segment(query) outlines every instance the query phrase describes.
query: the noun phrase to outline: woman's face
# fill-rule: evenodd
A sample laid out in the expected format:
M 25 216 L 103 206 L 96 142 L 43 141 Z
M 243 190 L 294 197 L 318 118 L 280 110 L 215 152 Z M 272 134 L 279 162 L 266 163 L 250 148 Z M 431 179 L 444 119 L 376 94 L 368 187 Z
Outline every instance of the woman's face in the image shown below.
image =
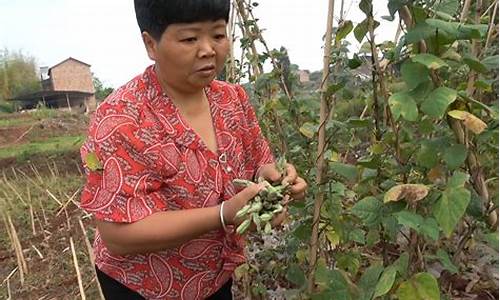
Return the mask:
M 229 49 L 229 44 L 226 32 L 226 24 L 225 20 L 219 20 L 217 21 L 211 21 L 181 24 L 175 24 L 169 25 L 161 37 L 159 41 L 154 40 L 145 32 L 143 36 L 148 52 L 149 57 L 156 62 L 157 67 L 157 71 L 161 81 L 171 87 L 183 92 L 193 92 L 207 86 L 217 75 L 223 68 Z

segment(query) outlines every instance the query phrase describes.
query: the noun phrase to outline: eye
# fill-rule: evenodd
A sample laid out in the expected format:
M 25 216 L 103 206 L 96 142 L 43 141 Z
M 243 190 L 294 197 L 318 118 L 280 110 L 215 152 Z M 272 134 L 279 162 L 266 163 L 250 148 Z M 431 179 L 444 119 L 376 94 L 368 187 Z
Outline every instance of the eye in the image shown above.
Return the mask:
M 224 34 L 216 34 L 214 37 L 215 39 L 220 40 L 225 39 L 226 37 L 226 35 Z
M 188 37 L 190 38 L 181 39 L 181 42 L 188 43 L 192 43 L 197 41 L 197 38 L 195 37 Z

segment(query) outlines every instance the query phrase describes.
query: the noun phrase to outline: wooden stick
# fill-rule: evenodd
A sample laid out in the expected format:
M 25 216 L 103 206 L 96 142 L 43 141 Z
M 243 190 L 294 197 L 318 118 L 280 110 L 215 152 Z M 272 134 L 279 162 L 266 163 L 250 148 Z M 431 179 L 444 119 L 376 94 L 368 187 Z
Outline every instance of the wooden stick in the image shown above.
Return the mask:
M 78 262 L 72 237 L 70 237 L 70 245 L 73 258 L 74 266 L 76 271 L 79 288 L 81 297 L 82 300 L 86 300 L 86 298 L 83 286 L 80 270 L 78 264 Z
M 1 286 L 5 283 L 9 281 L 10 279 L 15 273 L 18 269 L 17 265 L 9 274 L 2 282 L 0 285 Z
M 63 206 L 62 202 L 55 197 L 47 188 L 46 190 L 45 190 L 50 197 L 59 204 L 60 207 Z
M 20 194 L 15 188 L 13 184 L 7 181 L 6 184 L 16 195 L 19 199 L 24 205 L 25 206 L 27 206 L 27 203 L 25 202 Z
M 12 165 L 11 169 L 14 176 L 17 182 L 18 179 L 19 180 L 16 172 L 14 167 Z
M 78 208 L 78 203 L 77 203 L 73 200 L 79 192 L 80 192 L 81 188 L 78 188 L 77 191 L 75 191 L 71 197 L 68 197 L 68 199 L 64 204 L 59 210 L 59 211 L 56 215 L 56 217 L 59 216 L 63 209 L 65 209 L 70 202 L 73 202 Z
M 95 277 L 97 278 L 97 275 L 95 269 L 95 262 L 94 258 L 93 249 L 90 242 L 82 220 L 79 217 L 78 221 L 84 237 L 84 242 L 85 242 L 91 265 L 91 270 L 92 268 Z M 98 280 L 96 280 L 98 290 L 101 300 L 105 300 L 100 284 Z
M 32 232 L 35 237 L 36 235 L 36 231 L 35 222 L 34 213 L 31 196 L 30 189 L 28 186 L 27 190 L 28 200 L 29 204 L 30 218 L 32 228 Z
M 329 100 L 326 92 L 328 87 L 326 83 L 329 74 L 330 66 L 331 52 L 333 36 L 332 34 L 334 10 L 334 0 L 328 0 L 328 6 L 327 23 L 325 40 L 325 44 L 323 62 L 323 74 L 321 90 L 320 123 L 318 142 L 318 152 L 316 160 L 316 172 L 317 184 L 319 188 L 316 195 L 314 210 L 312 234 L 310 244 L 309 263 L 308 286 L 308 293 L 313 294 L 315 287 L 315 268 L 317 261 L 317 257 L 319 238 L 319 227 L 320 213 L 324 200 L 324 193 L 321 186 L 325 169 L 324 157 L 324 153 L 326 137 L 326 124 L 329 113 Z

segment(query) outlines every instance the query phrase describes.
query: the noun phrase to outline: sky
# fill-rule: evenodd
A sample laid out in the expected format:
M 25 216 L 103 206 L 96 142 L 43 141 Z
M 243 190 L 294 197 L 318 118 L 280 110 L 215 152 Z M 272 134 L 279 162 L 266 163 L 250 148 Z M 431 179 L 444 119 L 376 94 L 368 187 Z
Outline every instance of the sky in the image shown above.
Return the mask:
M 151 62 L 146 54 L 137 25 L 132 1 L 112 0 L 0 0 L 0 48 L 19 51 L 36 58 L 39 66 L 52 66 L 70 57 L 78 59 L 91 65 L 91 71 L 107 86 L 117 88 L 142 72 Z M 302 69 L 313 71 L 322 69 L 323 49 L 322 38 L 326 31 L 326 19 L 328 0 L 256 0 L 259 4 L 254 11 L 255 17 L 259 19 L 259 26 L 264 30 L 264 37 L 270 48 L 287 47 L 292 63 L 297 64 Z M 397 28 L 396 24 L 382 20 L 381 16 L 388 15 L 387 0 L 373 0 L 375 17 L 382 24 L 376 31 L 376 41 L 393 40 Z M 362 21 L 364 16 L 358 7 L 359 1 L 345 0 L 346 19 L 351 20 L 356 24 Z M 359 49 L 359 44 L 351 34 L 348 40 L 352 43 L 351 50 Z M 336 17 L 338 20 L 340 1 L 336 0 Z

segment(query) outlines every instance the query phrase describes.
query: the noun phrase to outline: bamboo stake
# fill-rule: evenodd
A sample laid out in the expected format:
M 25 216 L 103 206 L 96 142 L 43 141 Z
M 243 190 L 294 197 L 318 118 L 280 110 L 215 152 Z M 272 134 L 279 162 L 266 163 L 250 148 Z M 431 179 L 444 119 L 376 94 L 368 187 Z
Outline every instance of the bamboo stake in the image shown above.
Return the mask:
M 23 287 L 25 278 L 23 275 L 28 274 L 28 270 L 26 260 L 25 260 L 21 244 L 20 244 L 18 236 L 15 228 L 12 222 L 11 218 L 9 214 L 7 214 L 7 217 L 8 227 L 5 227 L 10 229 L 10 233 L 9 236 L 11 237 L 11 241 L 16 255 L 17 263 L 20 271 L 20 275 L 21 287 L 22 285 Z
M 320 211 L 324 201 L 324 195 L 322 185 L 323 177 L 325 168 L 324 159 L 324 153 L 326 137 L 326 124 L 329 113 L 329 98 L 327 94 L 327 84 L 326 84 L 329 73 L 331 55 L 332 41 L 333 18 L 334 12 L 334 0 L 330 0 L 328 3 L 328 10 L 326 32 L 323 65 L 323 76 L 321 88 L 320 124 L 318 142 L 318 155 L 316 161 L 317 167 L 316 180 L 319 188 L 316 197 L 314 210 L 312 236 L 311 238 L 309 260 L 310 266 L 308 280 L 308 290 L 311 295 L 315 288 L 315 268 L 317 261 L 318 239 L 320 215 Z
M 93 272 L 95 277 L 97 278 L 96 270 L 95 269 L 95 262 L 94 257 L 93 250 L 86 231 L 83 223 L 81 219 L 78 219 L 78 221 L 84 237 L 84 241 L 86 246 L 89 257 L 89 258 L 91 265 L 92 272 Z M 96 280 L 98 290 L 101 300 L 105 300 L 105 298 L 102 292 L 102 289 L 98 280 Z
M 27 189 L 28 200 L 29 204 L 30 218 L 32 230 L 34 237 L 36 234 L 36 230 L 35 223 L 34 212 L 33 208 L 31 195 L 29 186 Z
M 240 18 L 240 27 L 243 35 L 247 37 L 252 38 L 254 34 L 250 30 L 247 25 L 249 20 L 247 12 L 244 6 L 243 0 L 235 0 L 236 6 L 238 9 L 238 16 L 242 18 Z M 251 63 L 255 77 L 257 77 L 264 73 L 263 69 L 258 60 L 258 53 L 254 43 L 252 43 L 250 49 L 252 54 L 253 60 Z
M 495 26 L 495 21 L 497 14 L 498 5 L 498 1 L 495 1 L 495 3 L 493 11 L 488 30 L 487 37 L 483 51 L 481 55 L 482 56 L 484 56 L 485 53 L 488 48 L 489 48 Z
M 236 8 L 232 2 L 231 4 L 231 11 L 227 32 L 228 30 L 229 52 L 229 57 L 228 62 L 226 65 L 227 68 L 226 73 L 226 80 L 227 80 L 232 83 L 235 83 L 236 76 L 235 75 L 235 62 L 234 55 L 235 25 L 235 16 Z
M 73 258 L 74 266 L 76 271 L 79 288 L 81 297 L 82 300 L 86 300 L 86 298 L 83 286 L 81 275 L 80 271 L 76 254 L 74 244 L 73 239 L 74 238 L 70 237 L 70 245 Z

